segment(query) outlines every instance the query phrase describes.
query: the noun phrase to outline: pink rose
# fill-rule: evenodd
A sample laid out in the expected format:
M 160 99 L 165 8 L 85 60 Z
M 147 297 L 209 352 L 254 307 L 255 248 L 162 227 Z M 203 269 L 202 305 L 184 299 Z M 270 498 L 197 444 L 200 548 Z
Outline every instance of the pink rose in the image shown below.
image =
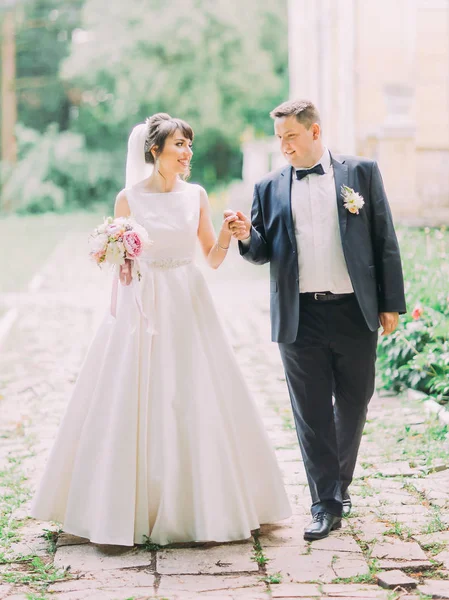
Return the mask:
M 126 231 L 123 236 L 123 242 L 127 254 L 127 258 L 131 258 L 130 259 L 138 257 L 142 253 L 143 247 L 142 242 L 138 234 L 134 231 Z
M 412 312 L 412 318 L 415 320 L 419 320 L 422 315 L 424 312 L 422 306 L 418 305 L 417 304 Z

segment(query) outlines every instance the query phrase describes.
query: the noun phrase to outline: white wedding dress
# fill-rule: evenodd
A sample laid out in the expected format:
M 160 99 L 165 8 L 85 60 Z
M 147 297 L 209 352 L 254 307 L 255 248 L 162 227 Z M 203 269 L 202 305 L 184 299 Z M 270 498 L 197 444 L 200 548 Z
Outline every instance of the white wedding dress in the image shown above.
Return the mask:
M 142 279 L 126 287 L 120 285 L 116 319 L 108 314 L 94 338 L 83 365 L 40 484 L 32 503 L 31 515 L 35 518 L 60 522 L 65 531 L 101 544 L 133 545 L 143 543 L 146 535 L 157 544 L 193 541 L 228 541 L 246 539 L 259 525 L 287 518 L 291 513 L 274 452 L 217 315 L 203 276 L 193 260 L 196 243 L 200 205 L 198 185 L 186 184 L 182 191 L 167 193 L 147 193 L 138 185 L 126 190 L 132 216 L 147 229 L 153 244 L 140 259 Z

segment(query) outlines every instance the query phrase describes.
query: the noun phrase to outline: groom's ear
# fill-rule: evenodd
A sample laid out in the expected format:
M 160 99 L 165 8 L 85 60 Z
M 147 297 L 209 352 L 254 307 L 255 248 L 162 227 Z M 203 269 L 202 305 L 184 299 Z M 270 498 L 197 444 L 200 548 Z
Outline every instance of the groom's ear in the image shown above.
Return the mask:
M 321 132 L 321 128 L 319 124 L 317 123 L 313 123 L 311 127 L 312 130 L 313 140 L 315 140 L 319 139 Z

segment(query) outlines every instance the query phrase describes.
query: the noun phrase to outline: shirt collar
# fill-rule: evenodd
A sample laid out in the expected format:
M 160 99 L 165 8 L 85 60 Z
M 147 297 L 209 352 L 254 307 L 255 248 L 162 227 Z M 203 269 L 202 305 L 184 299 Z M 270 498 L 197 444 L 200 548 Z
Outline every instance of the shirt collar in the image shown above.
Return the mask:
M 319 164 L 321 164 L 325 173 L 326 173 L 330 170 L 332 162 L 331 163 L 331 158 L 330 153 L 327 147 L 325 147 L 322 155 L 319 161 L 318 161 L 313 165 L 308 168 L 312 168 L 315 166 Z M 292 177 L 295 181 L 296 179 L 296 171 L 306 170 L 307 169 L 300 168 L 296 169 L 294 168 L 293 170 Z

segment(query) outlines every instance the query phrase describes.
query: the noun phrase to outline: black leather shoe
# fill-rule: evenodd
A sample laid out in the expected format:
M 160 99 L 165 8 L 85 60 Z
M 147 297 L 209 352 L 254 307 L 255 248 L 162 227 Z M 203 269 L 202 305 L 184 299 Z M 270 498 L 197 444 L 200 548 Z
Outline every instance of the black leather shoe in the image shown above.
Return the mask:
M 341 518 L 328 512 L 318 512 L 313 517 L 313 521 L 304 531 L 304 540 L 315 540 L 322 539 L 328 536 L 331 531 L 341 527 Z
M 351 499 L 348 494 L 343 500 L 342 505 L 343 505 L 342 510 L 342 516 L 345 517 L 349 517 L 350 514 L 352 509 L 352 503 Z

